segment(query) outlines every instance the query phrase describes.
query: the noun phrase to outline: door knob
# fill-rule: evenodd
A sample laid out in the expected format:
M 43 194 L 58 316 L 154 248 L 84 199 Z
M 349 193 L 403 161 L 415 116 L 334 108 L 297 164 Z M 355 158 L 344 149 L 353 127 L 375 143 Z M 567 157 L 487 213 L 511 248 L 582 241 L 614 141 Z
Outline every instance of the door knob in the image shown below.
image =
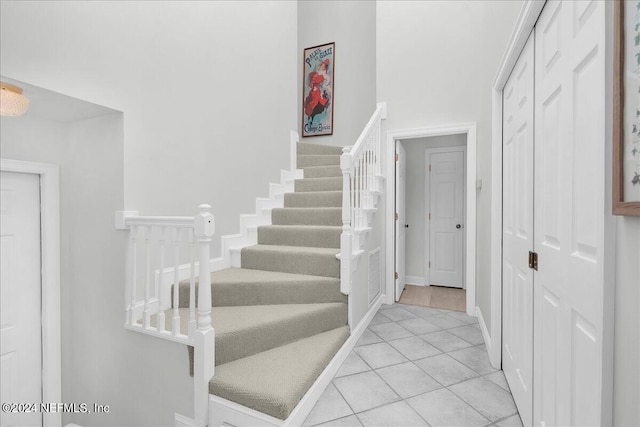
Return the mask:
M 456 224 L 456 228 L 458 229 L 462 228 L 462 225 L 460 224 Z

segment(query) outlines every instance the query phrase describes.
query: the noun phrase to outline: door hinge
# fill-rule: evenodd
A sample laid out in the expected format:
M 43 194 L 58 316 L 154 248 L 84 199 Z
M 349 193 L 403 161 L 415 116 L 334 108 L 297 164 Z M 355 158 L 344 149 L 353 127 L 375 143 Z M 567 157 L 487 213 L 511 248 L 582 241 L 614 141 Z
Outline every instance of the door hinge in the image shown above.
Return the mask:
M 397 152 L 395 155 L 395 160 L 398 161 L 399 159 L 399 155 Z
M 431 262 L 430 260 L 428 264 L 429 268 L 431 268 Z
M 428 219 L 431 220 L 431 213 L 428 214 Z
M 431 163 L 429 166 L 429 171 L 431 171 Z
M 395 272 L 395 278 L 396 280 L 400 277 L 399 276 L 398 272 Z
M 395 219 L 396 221 L 399 220 L 399 216 L 398 213 L 395 213 Z
M 529 251 L 529 268 L 534 269 L 532 270 L 538 271 L 538 254 L 535 252 Z

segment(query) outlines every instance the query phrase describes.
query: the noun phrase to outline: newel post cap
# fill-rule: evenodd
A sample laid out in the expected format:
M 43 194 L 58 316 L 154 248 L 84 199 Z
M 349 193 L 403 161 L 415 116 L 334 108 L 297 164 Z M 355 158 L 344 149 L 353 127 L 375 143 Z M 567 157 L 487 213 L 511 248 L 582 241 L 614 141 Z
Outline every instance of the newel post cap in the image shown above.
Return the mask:
M 210 212 L 211 206 L 207 204 L 201 204 L 199 207 L 199 213 L 195 216 L 194 221 L 194 225 L 195 235 L 199 237 L 211 237 L 215 232 L 215 220 L 214 216 Z
M 352 164 L 352 160 L 350 152 L 351 148 L 349 147 L 343 147 L 342 150 L 342 154 L 340 160 L 340 166 L 343 172 L 347 172 L 346 171 L 351 169 Z

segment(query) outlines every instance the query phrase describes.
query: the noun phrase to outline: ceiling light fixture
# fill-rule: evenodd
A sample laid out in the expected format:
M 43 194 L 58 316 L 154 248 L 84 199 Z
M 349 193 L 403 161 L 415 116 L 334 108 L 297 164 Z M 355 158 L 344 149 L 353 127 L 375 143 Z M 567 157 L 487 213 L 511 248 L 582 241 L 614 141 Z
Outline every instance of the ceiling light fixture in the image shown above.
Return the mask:
M 0 115 L 5 116 L 20 116 L 27 111 L 29 104 L 29 99 L 22 94 L 22 89 L 16 86 L 4 82 L 0 82 Z

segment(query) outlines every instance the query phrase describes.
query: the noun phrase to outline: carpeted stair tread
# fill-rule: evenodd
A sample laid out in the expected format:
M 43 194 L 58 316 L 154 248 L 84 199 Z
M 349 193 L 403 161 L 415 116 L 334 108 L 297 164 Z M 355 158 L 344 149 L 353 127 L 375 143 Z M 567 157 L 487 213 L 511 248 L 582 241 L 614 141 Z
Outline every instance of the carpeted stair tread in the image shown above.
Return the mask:
M 297 155 L 297 168 L 303 168 L 317 166 L 323 166 L 340 165 L 340 155 Z
M 334 165 L 332 166 L 315 166 L 307 167 L 303 168 L 304 178 L 325 177 L 342 177 L 342 171 L 339 165 Z
M 305 304 L 316 303 L 347 302 L 347 297 L 340 292 L 340 281 L 336 278 L 240 268 L 228 268 L 212 273 L 212 300 L 213 306 L 235 306 L 281 304 Z M 180 307 L 189 307 L 189 281 L 180 282 L 180 292 L 179 301 Z M 197 283 L 196 285 L 196 305 L 197 303 Z
M 342 191 L 343 187 L 343 177 L 319 177 L 317 178 L 307 178 L 295 180 L 294 187 L 296 192 L 328 191 Z
M 342 155 L 342 147 L 301 142 L 297 142 L 297 155 Z
M 343 303 L 319 303 L 317 304 L 295 304 L 217 307 L 213 307 L 211 312 L 212 324 L 215 330 L 215 364 L 220 365 L 290 343 L 305 338 L 343 326 L 347 324 L 347 305 Z M 178 310 L 181 318 L 181 333 L 186 334 L 188 330 L 189 308 L 181 308 Z M 174 310 L 166 310 L 165 315 L 165 324 L 168 330 L 171 325 Z M 152 321 L 152 328 L 156 325 L 155 315 Z
M 336 256 L 340 250 L 333 248 L 318 248 L 291 246 L 253 245 L 242 249 L 241 254 L 241 264 L 242 268 L 261 270 L 277 271 L 289 273 L 304 274 L 338 278 L 340 277 L 340 263 Z
M 276 208 L 272 209 L 272 225 L 315 225 L 338 226 L 342 226 L 342 209 L 338 207 L 320 207 L 316 208 Z
M 314 191 L 310 192 L 306 192 L 284 193 L 284 208 L 290 208 L 296 207 L 300 208 L 321 207 L 342 207 L 342 191 Z
M 216 367 L 215 375 L 209 383 L 210 393 L 283 420 L 287 418 L 301 399 L 325 368 L 349 336 L 349 328 L 345 326 L 241 359 Z
M 267 245 L 301 246 L 306 247 L 340 248 L 340 238 L 342 231 L 342 227 L 338 226 L 304 226 L 282 225 L 272 225 L 268 226 L 260 226 L 258 229 L 258 244 Z

